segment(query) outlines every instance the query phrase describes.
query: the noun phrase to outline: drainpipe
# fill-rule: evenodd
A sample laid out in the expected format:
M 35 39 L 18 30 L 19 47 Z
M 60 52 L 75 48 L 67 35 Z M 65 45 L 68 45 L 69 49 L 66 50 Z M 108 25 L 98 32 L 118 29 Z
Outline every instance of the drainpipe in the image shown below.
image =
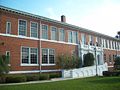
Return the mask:
M 39 32 L 38 36 L 39 34 L 38 38 L 39 36 L 39 42 L 38 40 L 39 44 L 38 42 L 39 46 L 38 44 L 39 54 L 39 58 L 38 56 L 39 60 L 39 73 L 43 73 L 41 71 L 41 63 L 42 59 L 41 54 L 42 56 L 41 49 L 41 40 L 42 34 L 41 29 L 42 31 L 41 24 L 41 20 L 40 22 L 39 29 L 38 34 Z

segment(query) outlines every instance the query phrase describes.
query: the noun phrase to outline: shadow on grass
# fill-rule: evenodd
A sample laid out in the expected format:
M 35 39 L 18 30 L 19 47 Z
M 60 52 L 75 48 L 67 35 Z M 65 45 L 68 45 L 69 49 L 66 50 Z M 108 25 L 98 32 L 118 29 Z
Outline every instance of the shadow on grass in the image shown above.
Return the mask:
M 120 83 L 120 77 L 98 77 L 98 79 L 90 81 L 91 83 L 100 84 L 113 84 Z

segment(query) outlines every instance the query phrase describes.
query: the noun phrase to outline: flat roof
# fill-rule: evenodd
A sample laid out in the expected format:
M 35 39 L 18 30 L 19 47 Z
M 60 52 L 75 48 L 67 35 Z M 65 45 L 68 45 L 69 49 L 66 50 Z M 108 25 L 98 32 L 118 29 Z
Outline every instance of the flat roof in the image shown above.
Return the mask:
M 93 31 L 88 29 L 77 26 L 63 22 L 52 19 L 38 15 L 37 15 L 30 13 L 19 10 L 14 9 L 4 6 L 0 5 L 0 10 L 7 11 L 13 13 L 19 14 L 22 15 L 27 16 L 38 19 L 45 21 L 51 22 L 54 23 L 68 27 L 72 29 L 78 30 L 82 32 L 85 32 L 91 34 L 91 33 L 97 36 L 106 38 L 115 40 L 120 41 L 120 40 L 114 37 L 109 36 L 104 34 L 102 34 L 98 32 Z

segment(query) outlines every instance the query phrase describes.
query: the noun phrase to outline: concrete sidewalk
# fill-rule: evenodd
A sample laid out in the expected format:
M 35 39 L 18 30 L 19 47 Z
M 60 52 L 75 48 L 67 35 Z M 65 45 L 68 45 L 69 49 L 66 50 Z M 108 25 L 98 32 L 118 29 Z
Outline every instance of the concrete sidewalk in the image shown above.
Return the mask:
M 8 83 L 0 84 L 0 86 L 15 85 L 21 85 L 26 84 L 30 84 L 43 83 L 51 82 L 62 81 L 66 80 L 79 79 L 77 78 L 54 78 L 50 80 L 37 81 L 24 82 L 20 83 Z

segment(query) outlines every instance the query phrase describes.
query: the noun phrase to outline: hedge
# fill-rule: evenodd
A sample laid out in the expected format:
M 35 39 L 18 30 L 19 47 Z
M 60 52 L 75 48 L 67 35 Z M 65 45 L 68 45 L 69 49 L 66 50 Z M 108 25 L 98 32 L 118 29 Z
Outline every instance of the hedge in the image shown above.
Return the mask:
M 35 81 L 39 80 L 39 74 L 30 74 L 26 75 L 26 77 L 27 81 Z
M 50 73 L 49 77 L 52 78 L 57 78 L 61 77 L 61 74 L 59 73 Z
M 9 75 L 7 76 L 6 77 L 6 83 L 13 83 L 26 82 L 26 76 L 24 75 Z
M 49 74 L 40 74 L 39 76 L 39 80 L 49 80 Z
M 120 71 L 103 71 L 103 76 L 120 76 Z

